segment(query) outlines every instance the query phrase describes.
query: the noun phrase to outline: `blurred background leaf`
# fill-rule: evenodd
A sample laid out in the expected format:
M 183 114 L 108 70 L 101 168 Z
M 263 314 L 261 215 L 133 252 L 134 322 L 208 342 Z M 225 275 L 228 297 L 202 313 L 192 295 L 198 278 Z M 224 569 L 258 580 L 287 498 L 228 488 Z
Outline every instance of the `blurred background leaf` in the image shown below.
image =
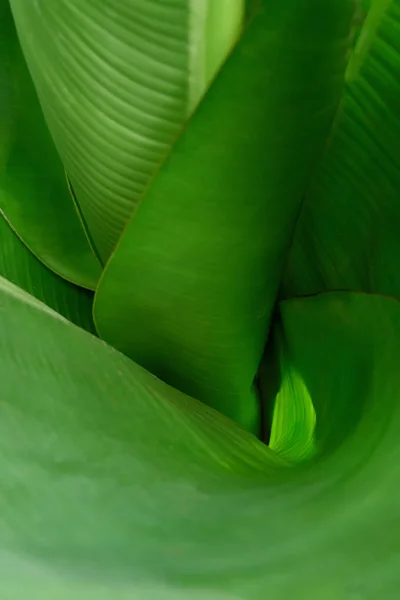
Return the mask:
M 329 147 L 306 197 L 296 230 L 282 286 L 282 297 L 289 297 L 332 289 L 348 289 L 382 293 L 400 297 L 400 279 L 398 275 L 398 266 L 400 259 L 400 78 L 400 0 L 385 1 L 377 2 L 379 22 L 373 21 L 371 32 L 368 28 L 371 23 L 367 18 L 364 23 L 367 30 L 359 34 L 368 38 L 368 47 L 345 89 L 338 118 Z

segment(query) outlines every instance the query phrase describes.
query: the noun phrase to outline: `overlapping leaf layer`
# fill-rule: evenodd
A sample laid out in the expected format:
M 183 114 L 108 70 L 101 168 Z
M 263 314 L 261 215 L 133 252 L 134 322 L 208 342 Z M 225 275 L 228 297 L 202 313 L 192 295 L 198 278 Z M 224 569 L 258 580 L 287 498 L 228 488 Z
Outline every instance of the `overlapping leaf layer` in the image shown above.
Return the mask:
M 282 1 L 202 0 L 0 0 L 0 468 L 0 595 L 2 599 L 153 600 L 355 600 L 398 599 L 400 531 L 398 516 L 400 308 L 399 244 L 400 126 L 400 0 L 292 0 Z M 94 316 L 100 340 L 93 335 L 92 293 L 95 289 Z

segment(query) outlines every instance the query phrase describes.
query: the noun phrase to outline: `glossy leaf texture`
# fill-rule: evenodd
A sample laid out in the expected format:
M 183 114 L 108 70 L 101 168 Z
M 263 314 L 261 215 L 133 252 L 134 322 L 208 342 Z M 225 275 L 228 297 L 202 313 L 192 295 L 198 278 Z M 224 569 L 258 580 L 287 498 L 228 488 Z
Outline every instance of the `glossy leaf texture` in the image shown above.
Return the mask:
M 244 0 L 170 0 L 163 2 L 152 0 L 41 0 L 34 2 L 10 0 L 24 51 L 51 131 L 72 183 L 98 252 L 104 261 L 108 258 L 137 202 L 185 119 L 200 99 L 211 74 L 224 58 L 240 31 Z M 216 31 L 215 22 L 223 23 Z
M 50 136 L 28 71 L 19 44 L 11 14 L 8 0 L 0 0 L 0 212 L 39 260 L 56 273 L 75 284 L 94 290 L 100 275 L 100 267 L 90 248 L 67 186 L 64 170 Z
M 400 0 L 380 0 L 373 2 L 359 37 L 359 53 L 349 66 L 350 74 L 344 93 L 341 109 L 328 150 L 306 197 L 296 231 L 283 282 L 282 295 L 287 297 L 337 288 L 377 292 L 400 297 L 400 279 L 398 275 L 398 265 L 400 258 L 400 204 L 399 200 L 400 176 Z
M 262 354 L 288 243 L 303 195 L 332 123 L 342 85 L 354 6 L 352 2 L 330 0 L 322 6 L 319 0 L 295 1 L 288 4 L 264 2 L 255 15 L 245 34 L 227 61 L 170 153 L 134 214 L 103 274 L 95 300 L 95 322 L 101 337 L 168 383 L 216 408 L 257 434 L 259 425 L 258 400 L 252 385 Z
M 75 598 L 88 600 L 143 599 L 233 600 L 350 598 L 359 595 L 364 600 L 397 599 L 399 576 L 398 484 L 400 408 L 398 400 L 400 310 L 397 301 L 377 296 L 335 293 L 281 303 L 277 342 L 283 339 L 284 369 L 295 370 L 310 394 L 316 411 L 315 441 L 318 457 L 295 468 L 223 416 L 171 388 L 110 347 L 62 319 L 7 282 L 1 281 L 0 304 L 1 448 L 0 541 L 3 567 L 2 592 L 5 599 L 34 598 Z
M 60 277 L 41 263 L 26 247 L 11 229 L 4 219 L 0 215 L 0 276 L 10 281 L 30 294 L 75 324 L 92 333 L 96 332 L 93 321 L 92 314 L 93 292 L 74 285 Z M 0 320 L 4 317 L 0 316 Z

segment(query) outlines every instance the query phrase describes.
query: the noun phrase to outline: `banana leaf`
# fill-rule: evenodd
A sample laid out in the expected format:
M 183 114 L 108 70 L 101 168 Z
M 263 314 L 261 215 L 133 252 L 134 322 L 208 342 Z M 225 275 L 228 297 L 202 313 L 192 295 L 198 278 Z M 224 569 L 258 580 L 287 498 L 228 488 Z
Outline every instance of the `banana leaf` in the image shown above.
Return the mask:
M 368 50 L 361 45 L 360 55 L 349 66 L 352 75 L 347 82 L 341 102 L 341 107 L 330 144 L 306 196 L 298 222 L 282 284 L 282 298 L 332 289 L 346 289 L 380 293 L 400 297 L 400 279 L 398 275 L 398 265 L 400 257 L 400 204 L 399 200 L 400 178 L 400 84 L 399 80 L 400 58 L 400 2 L 396 0 L 381 0 L 374 4 L 375 11 L 369 13 L 374 18 L 365 20 L 364 29 L 360 34 Z
M 199 101 L 205 89 L 240 32 L 245 0 L 206 0 L 190 2 L 186 0 L 118 0 L 71 1 L 45 0 L 34 2 L 10 0 L 21 42 L 50 129 L 79 201 L 81 209 L 97 250 L 103 261 L 108 259 L 136 205 L 182 125 Z
M 96 326 L 104 339 L 168 383 L 216 408 L 257 435 L 260 427 L 259 401 L 253 384 L 262 355 L 287 249 L 309 179 L 322 152 L 335 115 L 344 78 L 353 11 L 352 2 L 310 0 L 266 4 L 258 11 L 161 167 L 126 228 L 104 272 L 96 294 L 94 311 Z
M 11 229 L 4 219 L 0 215 L 0 276 L 7 279 L 39 300 L 70 321 L 92 333 L 96 333 L 92 315 L 93 293 L 85 289 L 68 282 L 43 265 L 28 249 Z
M 400 0 L 306 0 L 231 2 L 172 0 L 9 0 L 30 73 L 26 71 L 12 26 L 0 23 L 0 159 L 13 176 L 14 204 L 24 229 L 0 217 L 0 278 L 0 470 L 0 598 L 103 600 L 355 600 L 398 600 L 400 533 L 398 519 L 400 313 L 397 269 L 399 217 L 397 210 Z M 55 272 L 79 271 L 79 261 L 67 256 L 72 222 L 92 259 L 106 264 L 95 297 L 94 314 L 101 341 L 91 334 L 91 293 L 68 283 L 44 266 L 48 250 Z M 23 126 L 14 135 L 15 91 L 12 74 L 23 72 L 30 99 L 38 93 L 39 102 L 20 102 L 21 114 L 39 114 L 38 129 Z M 49 180 L 66 185 L 65 206 L 49 190 Z M 52 218 L 41 222 L 38 181 Z M 62 164 L 45 129 L 41 105 Z M 36 151 L 45 135 L 43 157 Z M 9 61 L 11 48 L 20 67 Z
M 107 600 L 139 598 L 242 599 L 331 598 L 396 599 L 398 591 L 398 481 L 400 412 L 398 400 L 400 303 L 378 295 L 333 293 L 281 303 L 274 333 L 278 344 L 282 342 L 283 368 L 297 373 L 312 397 L 318 417 L 314 436 L 318 452 L 311 461 L 296 466 L 213 410 L 171 388 L 109 346 L 76 327 L 5 280 L 0 280 L 1 425 L 0 544 L 2 560 L 2 595 L 6 600 L 27 597 L 44 600 L 69 597 Z
M 100 274 L 100 267 L 91 250 L 69 192 L 63 167 L 50 136 L 20 47 L 11 14 L 8 0 L 0 0 L 0 213 L 8 222 L 39 260 L 66 280 L 94 291 Z

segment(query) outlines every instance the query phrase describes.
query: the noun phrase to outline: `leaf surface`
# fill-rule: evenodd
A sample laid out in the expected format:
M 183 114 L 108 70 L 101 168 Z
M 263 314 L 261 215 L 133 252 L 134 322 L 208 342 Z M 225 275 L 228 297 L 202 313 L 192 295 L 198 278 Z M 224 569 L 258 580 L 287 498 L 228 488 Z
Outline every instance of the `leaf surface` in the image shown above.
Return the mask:
M 95 329 L 92 316 L 93 293 L 87 290 L 72 284 L 57 275 L 41 263 L 28 249 L 11 229 L 4 219 L 0 215 L 0 276 L 10 281 L 76 324 L 95 334 Z
M 353 62 L 351 77 L 346 86 L 340 111 L 330 145 L 306 197 L 295 234 L 282 286 L 283 298 L 331 289 L 348 289 L 382 293 L 400 297 L 400 279 L 397 274 L 400 257 L 400 204 L 399 200 L 400 178 L 400 1 L 377 0 L 372 5 L 359 37 L 360 49 Z
M 263 350 L 285 256 L 297 214 L 312 171 L 322 150 L 334 116 L 343 80 L 353 9 L 353 2 L 330 0 L 322 6 L 319 0 L 294 1 L 289 3 L 266 2 L 261 4 L 245 34 L 230 56 L 164 163 L 128 225 L 103 275 L 95 301 L 95 322 L 103 338 L 165 381 L 220 410 L 253 432 L 258 432 L 258 400 L 252 386 Z
M 106 262 L 137 202 L 183 123 L 200 99 L 206 87 L 240 32 L 244 0 L 165 0 L 40 0 L 33 2 L 12 0 L 11 4 L 24 51 L 51 131 L 70 178 L 98 252 Z M 216 22 L 222 23 L 217 31 Z
M 1 596 L 7 600 L 29 597 L 44 600 L 73 597 L 84 600 L 146 599 L 232 600 L 345 598 L 360 595 L 364 600 L 397 599 L 399 579 L 398 469 L 400 464 L 399 355 L 400 310 L 397 301 L 377 296 L 335 293 L 280 304 L 279 340 L 284 340 L 285 365 L 299 374 L 315 405 L 317 458 L 293 468 L 257 440 L 217 413 L 162 383 L 115 350 L 62 319 L 7 282 L 0 281 L 1 454 L 0 541 L 3 570 Z
M 49 133 L 28 71 L 22 54 L 10 11 L 8 0 L 0 0 L 0 203 L 0 212 L 34 254 L 48 267 L 69 281 L 90 289 L 95 289 L 100 273 L 100 267 L 90 248 L 68 189 L 63 167 L 58 157 Z

